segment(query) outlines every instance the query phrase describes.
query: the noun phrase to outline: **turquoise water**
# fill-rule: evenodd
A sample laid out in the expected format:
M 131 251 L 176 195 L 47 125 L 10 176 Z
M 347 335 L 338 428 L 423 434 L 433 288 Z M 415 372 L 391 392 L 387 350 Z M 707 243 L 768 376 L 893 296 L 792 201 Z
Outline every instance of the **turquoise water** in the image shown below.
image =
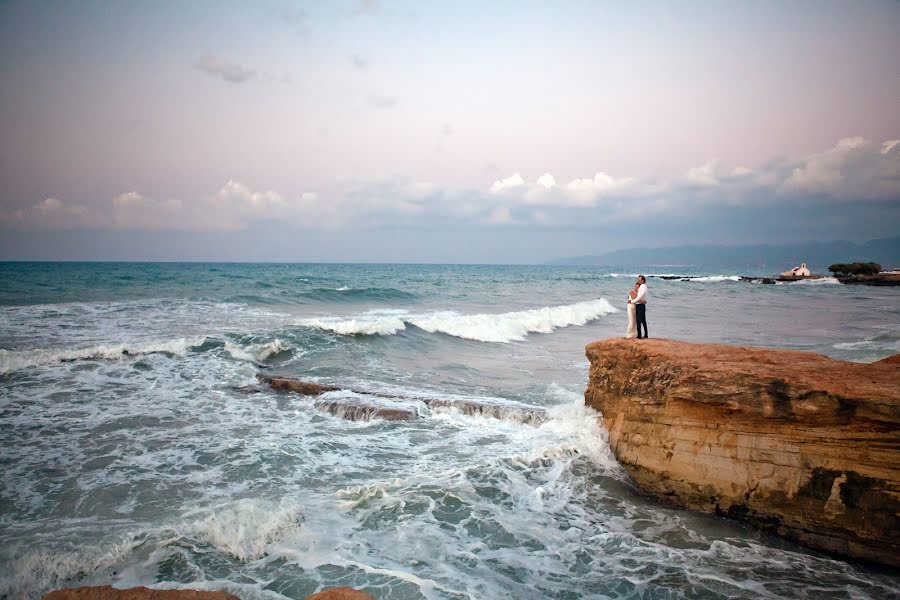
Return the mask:
M 582 347 L 593 340 L 625 334 L 623 301 L 636 273 L 704 276 L 687 282 L 650 278 L 649 324 L 651 336 L 811 350 L 850 360 L 870 361 L 900 352 L 900 306 L 896 289 L 850 287 L 829 280 L 772 286 L 735 281 L 735 271 L 671 267 L 594 268 L 505 266 L 1 263 L 0 304 L 0 597 L 32 598 L 59 586 L 100 584 L 227 589 L 244 598 L 302 598 L 324 586 L 352 585 L 384 598 L 881 598 L 895 596 L 898 578 L 868 567 L 837 561 L 721 519 L 663 507 L 637 493 L 610 453 L 598 415 L 582 405 L 588 370 Z M 257 387 L 258 372 L 280 373 L 325 383 L 403 395 L 485 403 L 502 408 L 486 416 L 412 403 L 419 418 L 408 422 L 340 419 L 308 399 Z M 330 393 L 332 404 L 361 401 L 352 391 Z M 547 414 L 539 424 L 522 418 L 523 408 Z

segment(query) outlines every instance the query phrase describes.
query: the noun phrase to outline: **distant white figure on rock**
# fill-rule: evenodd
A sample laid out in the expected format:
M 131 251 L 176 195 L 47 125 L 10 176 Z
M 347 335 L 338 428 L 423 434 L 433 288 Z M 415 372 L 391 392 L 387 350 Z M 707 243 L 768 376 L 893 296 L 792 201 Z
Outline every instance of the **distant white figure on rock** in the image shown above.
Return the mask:
M 810 271 L 807 267 L 805 262 L 799 266 L 792 269 L 781 274 L 783 276 L 810 276 Z

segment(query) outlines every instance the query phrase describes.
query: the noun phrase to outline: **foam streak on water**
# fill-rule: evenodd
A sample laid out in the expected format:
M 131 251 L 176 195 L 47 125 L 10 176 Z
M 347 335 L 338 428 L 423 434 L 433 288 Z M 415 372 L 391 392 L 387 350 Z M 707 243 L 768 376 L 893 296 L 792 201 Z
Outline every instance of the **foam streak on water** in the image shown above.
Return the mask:
M 895 598 L 899 580 L 890 574 L 824 557 L 728 521 L 665 507 L 636 492 L 609 449 L 601 415 L 585 407 L 582 394 L 588 373 L 582 347 L 592 340 L 624 334 L 624 299 L 632 281 L 612 274 L 661 270 L 631 266 L 599 272 L 569 268 L 304 265 L 0 265 L 0 276 L 11 284 L 0 300 L 0 599 L 36 598 L 56 587 L 99 584 L 229 590 L 245 599 L 303 598 L 325 586 L 350 585 L 390 599 L 655 598 Z M 900 314 L 894 290 L 828 285 L 765 286 L 733 281 L 731 272 L 697 268 L 684 274 L 709 280 L 671 281 L 652 279 L 648 318 L 652 336 L 814 350 L 853 360 L 876 360 L 897 351 Z M 343 387 L 316 399 L 272 391 L 256 379 L 261 370 Z M 414 418 L 402 422 L 386 421 L 372 407 L 410 410 Z M 340 404 L 353 402 L 369 407 L 347 415 Z

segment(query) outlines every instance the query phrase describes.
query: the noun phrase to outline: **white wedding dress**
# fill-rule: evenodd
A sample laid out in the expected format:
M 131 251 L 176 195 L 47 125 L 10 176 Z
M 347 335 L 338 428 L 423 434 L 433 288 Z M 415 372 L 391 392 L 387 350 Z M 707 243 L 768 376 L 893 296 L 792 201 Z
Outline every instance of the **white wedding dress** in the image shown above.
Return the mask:
M 626 339 L 634 338 L 637 337 L 636 312 L 636 305 L 631 303 L 627 304 L 628 323 L 626 335 Z

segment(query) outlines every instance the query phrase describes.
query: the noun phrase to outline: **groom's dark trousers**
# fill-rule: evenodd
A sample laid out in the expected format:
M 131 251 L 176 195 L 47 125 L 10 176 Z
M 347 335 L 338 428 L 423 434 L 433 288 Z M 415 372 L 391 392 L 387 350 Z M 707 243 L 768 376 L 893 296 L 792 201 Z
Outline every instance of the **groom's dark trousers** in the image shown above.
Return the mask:
M 649 337 L 646 318 L 646 304 L 639 303 L 635 305 L 636 307 L 637 333 L 637 338 L 645 337 Z M 643 334 L 642 336 L 641 329 L 643 325 Z

